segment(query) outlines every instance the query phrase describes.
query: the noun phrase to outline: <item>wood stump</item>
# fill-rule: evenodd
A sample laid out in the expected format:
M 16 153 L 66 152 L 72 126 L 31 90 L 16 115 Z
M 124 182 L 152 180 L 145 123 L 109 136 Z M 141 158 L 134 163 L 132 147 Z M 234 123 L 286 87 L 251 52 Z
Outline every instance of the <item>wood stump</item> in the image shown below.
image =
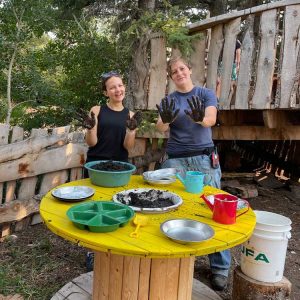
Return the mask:
M 239 266 L 234 269 L 233 285 L 232 294 L 232 299 L 237 300 L 286 300 L 290 299 L 291 287 L 291 283 L 288 279 L 284 277 L 281 281 L 274 283 L 270 283 L 258 281 L 251 278 L 244 274 L 241 270 Z

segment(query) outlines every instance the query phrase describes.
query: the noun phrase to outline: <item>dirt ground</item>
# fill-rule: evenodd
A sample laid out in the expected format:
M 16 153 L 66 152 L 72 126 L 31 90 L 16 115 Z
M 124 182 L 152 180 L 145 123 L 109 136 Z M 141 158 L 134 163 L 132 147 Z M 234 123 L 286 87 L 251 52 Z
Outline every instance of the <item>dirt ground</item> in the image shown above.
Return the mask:
M 37 291 L 30 291 L 30 285 L 25 288 L 18 282 L 11 284 L 0 284 L 0 300 L 1 294 L 6 295 L 19 293 L 23 295 L 25 299 L 50 299 L 55 292 L 66 283 L 80 274 L 86 272 L 85 265 L 85 256 L 86 250 L 66 241 L 50 232 L 43 224 L 32 226 L 25 231 L 16 234 L 7 242 L 0 243 L 0 259 L 3 268 L 3 262 L 7 262 L 6 269 L 1 271 L 0 265 L 0 281 L 9 280 L 5 274 L 9 272 L 11 278 L 23 272 L 22 282 L 31 281 L 33 286 L 39 285 L 39 289 L 47 289 L 41 297 Z M 274 189 L 267 188 L 256 185 L 258 192 L 258 196 L 253 198 L 248 199 L 252 208 L 258 210 L 262 210 L 274 212 L 289 217 L 292 221 L 292 237 L 289 241 L 288 245 L 284 276 L 292 282 L 292 289 L 291 300 L 300 299 L 300 283 L 299 279 L 300 269 L 300 199 L 300 189 L 299 184 L 295 184 L 288 189 L 284 188 Z M 196 261 L 194 277 L 209 285 L 209 269 L 207 257 L 198 257 Z M 232 249 L 232 263 L 228 287 L 222 292 L 217 293 L 225 300 L 231 299 L 232 283 L 232 276 L 234 268 L 239 264 L 240 258 L 240 247 L 236 247 Z M 45 260 L 42 266 L 37 266 L 36 272 L 31 271 L 37 263 L 41 259 Z M 45 269 L 45 265 L 50 265 L 54 265 L 50 268 Z M 31 251 L 34 249 L 38 251 Z

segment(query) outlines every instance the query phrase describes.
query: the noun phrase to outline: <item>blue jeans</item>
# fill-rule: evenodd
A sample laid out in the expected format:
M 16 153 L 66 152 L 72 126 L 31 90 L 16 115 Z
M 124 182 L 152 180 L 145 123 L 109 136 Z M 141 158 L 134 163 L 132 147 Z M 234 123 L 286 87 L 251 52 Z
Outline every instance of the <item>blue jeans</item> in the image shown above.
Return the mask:
M 221 189 L 221 172 L 220 165 L 218 169 L 211 168 L 211 161 L 209 156 L 205 155 L 200 155 L 198 156 L 189 157 L 168 159 L 162 164 L 161 168 L 176 168 L 184 177 L 185 171 L 199 171 L 203 173 L 207 174 L 205 183 L 217 188 Z M 231 255 L 229 250 L 224 250 L 224 251 L 211 254 L 208 255 L 212 274 L 218 274 L 228 276 L 228 274 L 231 262 Z

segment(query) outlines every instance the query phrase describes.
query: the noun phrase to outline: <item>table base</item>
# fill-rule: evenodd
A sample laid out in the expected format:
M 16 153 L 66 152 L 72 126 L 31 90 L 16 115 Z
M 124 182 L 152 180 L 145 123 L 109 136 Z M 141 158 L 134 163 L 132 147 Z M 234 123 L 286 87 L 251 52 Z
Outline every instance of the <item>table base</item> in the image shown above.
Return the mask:
M 129 256 L 125 256 L 101 252 L 95 252 L 94 263 L 93 300 L 124 300 L 128 299 L 149 300 L 190 300 L 192 295 L 192 289 L 194 266 L 195 256 L 184 258 L 144 258 Z

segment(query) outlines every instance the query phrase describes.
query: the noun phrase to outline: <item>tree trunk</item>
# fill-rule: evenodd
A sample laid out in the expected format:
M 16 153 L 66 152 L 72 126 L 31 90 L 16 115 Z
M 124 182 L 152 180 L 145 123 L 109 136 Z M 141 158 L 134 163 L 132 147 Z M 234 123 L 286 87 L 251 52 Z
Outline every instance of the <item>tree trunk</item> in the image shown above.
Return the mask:
M 14 14 L 17 20 L 17 22 L 16 27 L 17 25 L 16 41 L 14 45 L 14 48 L 13 53 L 11 57 L 8 70 L 7 81 L 7 95 L 8 109 L 6 119 L 6 124 L 9 125 L 10 123 L 11 115 L 13 107 L 12 108 L 11 93 L 11 86 L 12 74 L 12 70 L 15 59 L 16 54 L 18 49 L 18 42 L 21 30 L 22 24 L 22 18 L 24 11 L 24 9 L 22 12 L 19 19 L 14 9 L 13 10 Z
M 132 67 L 129 72 L 128 85 L 128 94 L 125 105 L 130 109 L 147 109 L 147 93 L 149 82 L 149 70 L 150 64 L 148 59 L 149 55 L 149 46 L 151 30 L 149 29 L 144 35 L 139 38 L 133 46 Z M 153 12 L 155 8 L 155 0 L 138 0 L 138 7 L 141 11 L 141 16 L 146 12 Z

